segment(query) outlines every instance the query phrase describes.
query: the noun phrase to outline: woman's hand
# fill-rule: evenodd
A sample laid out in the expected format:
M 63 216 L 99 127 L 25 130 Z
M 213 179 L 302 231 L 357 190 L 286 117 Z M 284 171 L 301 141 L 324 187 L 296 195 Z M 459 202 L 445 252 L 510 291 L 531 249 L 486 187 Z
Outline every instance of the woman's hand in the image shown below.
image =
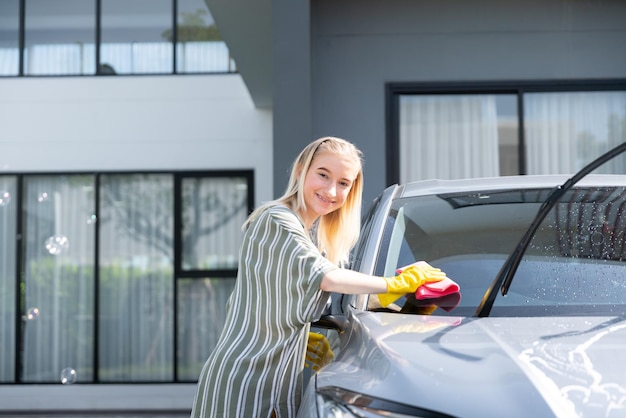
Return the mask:
M 309 335 L 307 345 L 307 350 L 305 358 L 305 367 L 312 367 L 313 371 L 318 371 L 324 366 L 330 363 L 335 357 L 334 353 L 331 349 L 327 338 L 321 334 L 313 332 L 309 332 Z
M 447 277 L 445 273 L 439 269 L 433 267 L 424 261 L 420 261 L 406 267 L 396 276 L 384 278 L 387 283 L 387 292 L 383 294 L 378 295 L 381 304 L 384 308 L 407 293 L 413 293 L 421 286 L 426 283 L 437 282 L 443 280 Z

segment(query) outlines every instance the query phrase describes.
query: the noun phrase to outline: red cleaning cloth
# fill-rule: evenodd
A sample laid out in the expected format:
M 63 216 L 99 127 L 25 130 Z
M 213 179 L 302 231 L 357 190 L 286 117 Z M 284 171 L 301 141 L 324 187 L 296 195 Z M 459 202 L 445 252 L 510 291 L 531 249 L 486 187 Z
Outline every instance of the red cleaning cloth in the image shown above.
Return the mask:
M 460 289 L 460 286 L 450 278 L 445 278 L 444 280 L 437 282 L 426 283 L 418 288 L 415 293 L 416 299 L 429 299 L 438 298 L 455 293 L 458 293 Z
M 427 283 L 418 288 L 415 293 L 415 296 L 418 300 L 438 298 L 460 292 L 460 286 L 451 279 L 446 277 L 443 281 Z M 409 266 L 405 266 L 395 271 L 399 274 Z

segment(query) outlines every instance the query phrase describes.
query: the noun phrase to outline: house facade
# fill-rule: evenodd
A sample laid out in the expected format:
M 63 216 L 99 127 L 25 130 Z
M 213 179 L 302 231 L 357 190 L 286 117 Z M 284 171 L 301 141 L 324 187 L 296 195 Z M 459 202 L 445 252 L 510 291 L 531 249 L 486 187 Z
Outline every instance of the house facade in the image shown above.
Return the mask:
M 324 135 L 340 136 L 353 142 L 364 152 L 364 207 L 392 183 L 433 178 L 445 179 L 523 174 L 572 173 L 626 138 L 626 3 L 618 0 L 477 1 L 393 0 L 310 0 L 213 0 L 144 2 L 139 1 L 90 0 L 96 47 L 92 69 L 45 71 L 37 68 L 34 56 L 5 55 L 0 65 L 0 281 L 3 293 L 0 339 L 5 350 L 0 361 L 0 415 L 37 410 L 73 414 L 96 410 L 122 413 L 159 411 L 175 416 L 188 414 L 198 369 L 214 343 L 234 275 L 241 221 L 252 207 L 282 194 L 294 156 L 311 140 Z M 233 61 L 217 69 L 179 61 L 191 55 L 192 42 L 169 38 L 160 30 L 157 38 L 177 45 L 164 62 L 175 62 L 173 69 L 129 68 L 110 44 L 131 44 L 134 38 L 117 39 L 116 19 L 129 4 L 134 12 L 124 16 L 133 28 L 169 15 L 172 6 L 181 26 L 206 6 Z M 34 54 L 28 27 L 53 16 L 58 28 L 83 21 L 70 13 L 77 0 L 55 0 L 56 8 L 47 10 L 45 0 L 9 0 L 0 16 L 0 46 L 10 51 L 25 49 Z M 626 167 L 621 159 L 607 170 L 623 173 Z M 99 65 L 114 62 L 114 77 Z M 150 65 L 157 61 L 154 50 L 146 50 Z

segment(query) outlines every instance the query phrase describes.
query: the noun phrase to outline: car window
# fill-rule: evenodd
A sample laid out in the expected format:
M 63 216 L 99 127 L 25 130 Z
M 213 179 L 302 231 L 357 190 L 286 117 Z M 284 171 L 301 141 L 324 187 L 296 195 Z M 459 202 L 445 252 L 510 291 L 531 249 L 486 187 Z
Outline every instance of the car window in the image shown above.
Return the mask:
M 370 236 L 374 217 L 380 203 L 380 197 L 377 197 L 372 203 L 366 214 L 363 217 L 361 223 L 361 230 L 359 238 L 359 241 L 355 247 L 354 253 L 352 259 L 351 268 L 356 270 L 360 269 L 366 247 L 365 243 L 372 239 Z
M 580 313 L 621 313 L 626 296 L 626 241 L 624 237 L 626 229 L 626 192 L 623 187 L 593 187 L 569 190 L 542 223 L 526 252 L 506 297 L 499 296 L 494 303 L 492 315 L 539 315 L 548 312 L 558 315 L 570 315 Z M 397 199 L 393 204 L 385 228 L 385 238 L 377 262 L 377 272 L 386 275 L 393 274 L 396 268 L 422 260 L 442 269 L 461 286 L 461 297 L 454 309 L 448 312 L 440 310 L 442 314 L 459 315 L 472 315 L 509 254 L 517 244 L 551 189 L 537 189 L 431 195 Z M 415 305 L 415 298 L 401 298 L 392 309 L 410 311 Z

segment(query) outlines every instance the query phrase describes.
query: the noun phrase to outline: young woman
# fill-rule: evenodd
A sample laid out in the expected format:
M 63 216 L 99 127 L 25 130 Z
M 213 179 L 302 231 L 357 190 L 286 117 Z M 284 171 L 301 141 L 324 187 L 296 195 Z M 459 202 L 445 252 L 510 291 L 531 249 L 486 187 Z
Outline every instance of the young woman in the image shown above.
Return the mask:
M 443 280 L 445 273 L 424 263 L 411 266 L 395 277 L 375 277 L 346 269 L 349 253 L 359 236 L 363 180 L 361 153 L 354 145 L 340 138 L 324 137 L 309 144 L 295 160 L 286 192 L 283 196 L 256 209 L 243 225 L 244 235 L 239 261 L 237 282 L 227 305 L 227 318 L 219 341 L 201 371 L 191 417 L 292 417 L 296 415 L 301 395 L 301 382 L 310 323 L 318 319 L 325 307 L 330 292 L 353 294 L 383 294 L 381 299 L 390 303 L 405 293 L 414 292 L 422 283 Z

